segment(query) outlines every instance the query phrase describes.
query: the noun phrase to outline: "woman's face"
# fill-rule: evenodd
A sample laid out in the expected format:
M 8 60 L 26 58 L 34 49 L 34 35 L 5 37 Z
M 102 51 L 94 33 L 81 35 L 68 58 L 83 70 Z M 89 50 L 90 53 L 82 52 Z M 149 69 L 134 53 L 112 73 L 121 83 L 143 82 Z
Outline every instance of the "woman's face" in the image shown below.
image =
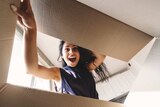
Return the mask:
M 68 66 L 74 67 L 78 64 L 80 57 L 79 50 L 78 52 L 78 47 L 77 46 L 67 42 L 65 42 L 62 49 L 62 57 Z

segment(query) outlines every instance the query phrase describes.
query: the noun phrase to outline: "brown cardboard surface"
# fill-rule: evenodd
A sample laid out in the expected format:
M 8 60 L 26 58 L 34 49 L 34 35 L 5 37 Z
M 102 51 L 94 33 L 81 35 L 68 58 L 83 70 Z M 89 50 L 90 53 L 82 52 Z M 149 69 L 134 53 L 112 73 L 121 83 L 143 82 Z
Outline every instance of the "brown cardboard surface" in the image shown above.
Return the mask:
M 0 90 L 0 107 L 125 107 L 121 104 L 110 102 L 102 101 L 94 99 L 82 97 L 69 95 L 65 94 L 58 94 L 50 92 L 43 91 L 32 89 L 20 87 L 15 86 L 7 84 Z
M 10 59 L 12 48 L 13 40 L 12 39 L 10 40 L 0 41 L 0 86 L 4 84 L 7 80 L 8 73 L 10 61 Z
M 32 4 L 39 31 L 46 34 L 56 37 L 60 39 L 68 41 L 78 45 L 101 53 L 119 59 L 126 61 L 130 60 L 133 56 L 149 42 L 152 38 L 152 37 L 134 28 L 114 19 L 95 10 L 80 3 L 75 0 L 32 0 Z
M 14 3 L 18 5 L 20 0 L 0 0 L 0 87 L 6 82 L 7 78 L 8 71 L 9 67 L 10 59 L 12 48 L 14 34 L 15 30 L 16 22 L 16 17 L 11 11 L 9 5 L 10 3 Z

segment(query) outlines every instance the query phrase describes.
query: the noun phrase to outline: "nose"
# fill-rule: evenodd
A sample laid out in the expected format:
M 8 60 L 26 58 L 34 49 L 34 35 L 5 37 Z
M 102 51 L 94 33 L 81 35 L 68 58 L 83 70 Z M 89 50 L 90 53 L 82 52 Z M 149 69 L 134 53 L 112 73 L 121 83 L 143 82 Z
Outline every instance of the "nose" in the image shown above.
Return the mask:
M 74 53 L 72 52 L 74 52 L 72 48 L 70 48 L 69 53 L 72 54 Z

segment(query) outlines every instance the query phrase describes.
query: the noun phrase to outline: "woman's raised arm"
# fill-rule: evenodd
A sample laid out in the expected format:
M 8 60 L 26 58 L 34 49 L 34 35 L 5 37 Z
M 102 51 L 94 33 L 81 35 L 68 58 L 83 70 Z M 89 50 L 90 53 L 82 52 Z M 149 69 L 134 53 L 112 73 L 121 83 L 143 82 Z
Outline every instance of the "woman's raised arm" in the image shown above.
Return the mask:
M 23 35 L 24 41 L 23 40 L 24 46 L 24 57 L 26 70 L 27 72 L 39 77 L 47 79 L 52 79 L 59 80 L 60 78 L 60 72 L 59 68 L 55 67 L 51 68 L 47 68 L 43 66 L 39 65 L 38 64 L 38 60 L 36 40 L 37 38 L 37 30 L 36 23 L 32 9 L 30 2 L 30 0 L 23 0 L 23 2 L 21 2 L 20 7 L 15 6 L 17 5 L 11 4 L 10 3 L 10 7 L 13 12 L 18 16 L 18 20 L 19 24 L 23 27 L 24 31 Z

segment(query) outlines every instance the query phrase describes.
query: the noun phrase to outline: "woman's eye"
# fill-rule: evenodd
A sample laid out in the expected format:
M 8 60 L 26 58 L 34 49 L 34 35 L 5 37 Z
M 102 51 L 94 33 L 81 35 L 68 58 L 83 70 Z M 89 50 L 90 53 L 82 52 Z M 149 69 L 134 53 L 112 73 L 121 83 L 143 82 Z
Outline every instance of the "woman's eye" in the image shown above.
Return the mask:
M 79 48 L 76 47 L 72 48 L 72 51 L 78 51 L 78 49 Z
M 65 48 L 65 51 L 69 52 L 67 51 L 71 50 L 69 48 Z

